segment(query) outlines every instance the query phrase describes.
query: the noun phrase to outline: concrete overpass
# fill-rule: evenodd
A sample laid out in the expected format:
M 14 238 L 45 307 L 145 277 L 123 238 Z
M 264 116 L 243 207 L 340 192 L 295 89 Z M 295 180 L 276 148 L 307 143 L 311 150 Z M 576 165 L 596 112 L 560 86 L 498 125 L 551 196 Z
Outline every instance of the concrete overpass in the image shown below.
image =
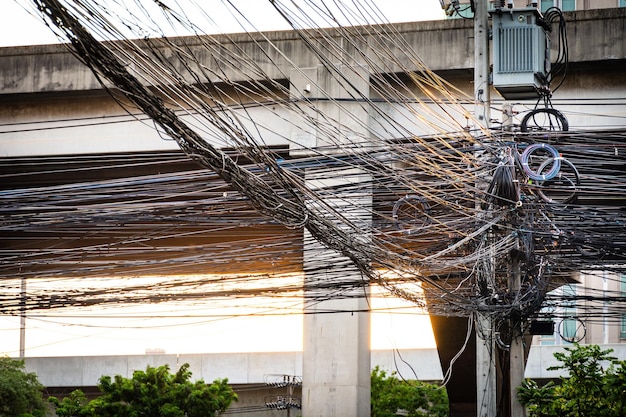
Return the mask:
M 0 67 L 3 77 L 0 87 L 0 94 L 7 96 L 12 95 L 80 92 L 85 93 L 103 90 L 89 69 L 72 56 L 63 45 L 40 45 L 36 46 L 0 48 Z M 394 30 L 401 34 L 432 70 L 440 72 L 467 72 L 473 70 L 473 26 L 471 21 L 460 19 L 394 24 Z M 586 64 L 597 66 L 599 62 L 614 63 L 626 58 L 626 47 L 622 41 L 626 12 L 623 8 L 590 10 L 564 13 L 568 23 L 569 61 L 575 67 Z M 216 35 L 214 39 L 224 45 L 232 44 L 256 62 L 272 79 L 283 79 L 289 72 L 284 70 L 296 65 L 301 68 L 315 67 L 318 63 L 317 59 L 293 31 L 277 31 L 260 34 L 241 33 L 224 36 Z M 279 66 L 263 65 L 269 60 L 266 54 L 268 41 L 277 45 L 278 49 L 291 52 L 288 56 L 270 56 Z M 245 72 L 245 68 L 231 68 L 227 78 L 237 81 L 245 81 L 256 78 L 258 74 Z M 403 61 L 402 66 L 388 62 L 389 72 L 397 72 L 412 65 L 410 61 Z M 375 35 L 365 26 L 359 34 L 365 36 L 363 44 L 365 52 L 369 49 L 367 39 Z M 196 38 L 182 38 L 178 41 L 191 46 L 198 45 L 197 53 L 203 51 Z M 207 57 L 228 70 L 230 65 L 226 60 L 220 61 L 220 57 Z M 179 59 L 173 54 L 165 51 L 166 56 L 171 56 L 174 61 Z M 179 63 L 183 74 L 185 68 Z
M 0 156 L 49 155 L 148 151 L 177 149 L 174 143 L 161 140 L 151 128 L 137 121 L 125 119 L 117 104 L 105 93 L 92 73 L 61 45 L 0 48 L 0 117 L 3 141 Z M 555 102 L 566 101 L 560 108 L 579 110 L 581 102 L 573 103 L 576 99 L 593 99 L 597 94 L 615 96 L 621 91 L 623 80 L 621 71 L 626 55 L 623 39 L 625 8 L 593 10 L 565 13 L 568 20 L 570 75 Z M 463 90 L 469 92 L 473 65 L 473 28 L 470 20 L 451 20 L 400 24 L 393 26 L 420 55 L 426 65 Z M 280 31 L 262 34 L 235 34 L 213 38 L 223 47 L 227 44 L 243 52 L 273 79 L 289 81 L 291 67 L 312 68 L 319 63 L 294 32 Z M 231 68 L 225 57 L 211 56 L 207 60 L 221 66 L 230 80 L 246 81 L 257 74 L 246 73 L 246 68 Z M 602 121 L 573 116 L 570 126 L 589 126 L 607 124 Z M 268 145 L 286 145 L 277 135 L 265 134 L 264 139 Z M 367 39 L 372 35 L 364 27 L 359 34 L 365 36 L 359 45 L 364 52 L 369 49 Z M 157 47 L 176 64 L 178 58 L 157 42 Z M 390 73 L 400 70 L 399 64 L 384 63 Z M 178 42 L 193 46 L 198 40 L 182 38 Z M 277 49 L 289 51 L 288 57 L 271 52 Z M 98 121 L 102 122 L 97 130 L 88 128 Z M 411 62 L 400 62 L 405 67 L 414 67 Z M 123 123 L 123 132 L 112 122 Z M 494 91 L 494 104 L 499 103 L 498 96 Z M 88 134 L 89 140 L 75 140 Z M 603 103 L 594 103 L 601 112 Z M 268 64 L 270 58 L 279 65 Z M 269 48 L 270 41 L 278 48 Z M 277 120 L 279 132 L 282 124 Z M 283 130 L 287 138 L 290 132 Z M 203 54 L 198 44 L 198 53 Z
M 194 380 L 202 379 L 209 382 L 219 378 L 228 378 L 230 383 L 239 385 L 267 383 L 267 375 L 280 374 L 302 376 L 302 352 L 249 352 L 245 353 L 182 354 L 157 354 L 135 355 L 61 357 L 29 357 L 25 360 L 28 371 L 36 373 L 40 382 L 48 388 L 87 387 L 96 386 L 100 377 L 104 375 L 119 375 L 129 378 L 135 370 L 145 370 L 146 366 L 155 366 L 167 365 L 172 369 L 176 369 L 185 363 L 189 363 Z M 436 349 L 400 349 L 396 351 L 390 350 L 371 350 L 372 368 L 378 366 L 390 373 L 395 371 L 406 379 L 414 379 L 437 382 L 442 380 L 444 373 L 438 363 L 438 354 Z M 542 380 L 556 378 L 565 375 L 560 371 L 547 369 L 560 363 L 552 356 L 556 352 L 564 352 L 564 346 L 535 345 L 531 348 L 525 375 L 528 378 Z M 612 355 L 621 360 L 626 359 L 626 344 L 605 344 L 602 349 L 614 349 Z

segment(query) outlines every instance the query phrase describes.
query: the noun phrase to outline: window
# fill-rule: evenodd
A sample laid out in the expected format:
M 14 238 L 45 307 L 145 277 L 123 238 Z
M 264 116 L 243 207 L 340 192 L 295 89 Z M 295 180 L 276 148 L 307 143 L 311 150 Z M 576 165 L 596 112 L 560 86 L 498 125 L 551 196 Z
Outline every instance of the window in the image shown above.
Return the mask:
M 577 320 L 573 318 L 567 318 L 562 321 L 561 333 L 563 340 L 566 342 L 576 341 L 579 336 L 578 334 L 578 328 L 579 324 Z
M 552 334 L 543 334 L 536 336 L 536 340 L 540 345 L 544 345 L 551 346 L 557 344 L 557 335 L 558 333 L 557 326 L 555 326 L 554 319 L 555 306 L 551 303 L 547 303 L 541 308 L 540 313 L 550 320 L 553 321 L 552 326 L 553 330 Z M 550 295 L 557 296 L 560 294 L 561 289 L 556 289 L 552 291 L 551 290 Z
M 542 0 L 541 3 L 541 11 L 544 12 L 551 7 L 557 7 L 564 11 L 571 11 L 576 10 L 576 0 Z M 626 0 L 618 0 L 621 2 L 626 2 Z
M 626 7 L 626 0 L 619 0 L 618 3 L 618 7 Z
M 569 342 L 575 340 L 577 340 L 579 327 L 580 322 L 576 319 L 576 301 L 572 298 L 576 296 L 576 287 L 570 284 L 562 287 L 562 295 L 567 299 L 563 303 L 562 307 L 564 318 L 561 324 L 560 329 L 561 336 L 564 342 Z

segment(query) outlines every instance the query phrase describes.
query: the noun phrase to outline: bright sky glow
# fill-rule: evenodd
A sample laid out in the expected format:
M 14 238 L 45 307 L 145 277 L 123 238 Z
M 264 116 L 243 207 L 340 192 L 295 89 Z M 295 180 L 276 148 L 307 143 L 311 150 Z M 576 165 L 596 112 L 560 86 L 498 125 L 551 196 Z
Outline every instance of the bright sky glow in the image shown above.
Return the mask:
M 33 16 L 30 11 L 33 7 L 30 0 L 4 0 L 3 5 L 3 11 L 0 15 L 0 46 L 17 46 L 47 44 L 59 42 L 56 36 L 44 24 L 37 16 Z M 377 5 L 387 19 L 391 22 L 405 22 L 443 19 L 444 15 L 438 0 L 379 0 Z M 241 12 L 251 19 L 252 24 L 260 30 L 273 30 L 288 29 L 286 23 L 276 16 L 276 12 L 269 5 L 269 1 L 255 0 L 237 0 L 233 3 L 242 8 Z M 223 0 L 202 0 L 206 10 L 211 10 L 210 18 L 219 23 L 219 29 L 215 28 L 214 33 L 221 31 L 226 32 L 242 32 L 241 26 L 223 7 Z M 172 1 L 163 1 L 167 4 L 178 3 L 185 4 L 182 0 Z M 246 14 L 246 10 L 253 10 L 253 13 Z M 211 28 L 203 28 L 209 32 Z M 266 7 L 259 6 L 266 3 Z M 201 18 L 206 21 L 207 17 Z
M 26 356 L 34 357 L 57 356 L 129 355 L 136 355 L 158 350 L 173 354 L 240 352 L 285 352 L 302 350 L 303 334 L 302 300 L 298 298 L 274 299 L 256 297 L 252 299 L 230 299 L 122 306 L 69 308 L 61 310 L 33 312 L 26 320 Z M 435 343 L 429 316 L 422 310 L 403 300 L 378 296 L 379 292 L 373 287 L 371 300 L 371 350 L 387 349 L 434 348 Z M 0 355 L 18 356 L 20 317 L 0 316 Z

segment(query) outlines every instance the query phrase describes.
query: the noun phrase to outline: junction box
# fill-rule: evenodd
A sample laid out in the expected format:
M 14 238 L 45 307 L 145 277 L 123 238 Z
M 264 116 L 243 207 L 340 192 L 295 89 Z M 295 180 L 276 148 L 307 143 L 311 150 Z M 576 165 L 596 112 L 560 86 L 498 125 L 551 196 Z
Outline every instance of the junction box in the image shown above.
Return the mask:
M 490 11 L 493 22 L 493 85 L 503 98 L 507 100 L 514 100 L 536 98 L 540 97 L 540 91 L 546 88 L 548 84 L 550 71 L 550 41 L 545 22 L 541 13 L 536 7 L 529 7 L 516 9 L 497 9 Z

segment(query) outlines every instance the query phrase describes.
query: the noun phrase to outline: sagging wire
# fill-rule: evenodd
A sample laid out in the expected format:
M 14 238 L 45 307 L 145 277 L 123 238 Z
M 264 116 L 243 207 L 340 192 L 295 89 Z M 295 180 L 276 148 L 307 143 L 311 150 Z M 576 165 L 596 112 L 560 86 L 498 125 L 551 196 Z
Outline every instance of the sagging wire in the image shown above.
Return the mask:
M 319 97 L 295 97 L 279 64 L 289 60 L 278 41 L 262 34 L 245 34 L 257 47 L 263 45 L 267 67 L 261 66 L 230 37 L 198 37 L 192 41 L 165 38 L 131 43 L 115 25 L 113 17 L 94 5 L 75 12 L 100 36 L 110 33 L 121 42 L 107 44 L 99 63 L 118 70 L 109 74 L 122 92 L 148 105 L 152 118 L 166 124 L 168 136 L 178 137 L 183 150 L 204 165 L 216 170 L 227 183 L 217 189 L 236 193 L 247 203 L 220 209 L 219 193 L 193 207 L 188 202 L 201 194 L 168 192 L 169 199 L 185 198 L 185 202 L 161 204 L 160 198 L 148 195 L 126 206 L 119 202 L 146 189 L 118 190 L 116 200 L 99 202 L 85 192 L 72 197 L 66 194 L 68 208 L 40 202 L 45 210 L 31 218 L 30 228 L 49 227 L 48 233 L 65 233 L 81 219 L 86 227 L 68 235 L 67 244 L 94 237 L 106 226 L 123 225 L 124 236 L 113 246 L 108 243 L 86 245 L 78 250 L 53 246 L 25 257 L 36 261 L 60 254 L 59 263 L 47 271 L 62 277 L 70 263 L 105 252 L 107 260 L 88 271 L 98 276 L 129 269 L 146 273 L 173 270 L 180 264 L 217 266 L 223 259 L 209 259 L 223 246 L 239 262 L 256 258 L 260 247 L 269 259 L 281 253 L 281 246 L 255 240 L 199 245 L 197 253 L 184 254 L 185 244 L 160 247 L 152 243 L 203 235 L 195 228 L 205 226 L 215 232 L 208 237 L 217 239 L 242 230 L 236 226 L 242 209 L 250 217 L 248 227 L 308 228 L 314 237 L 349 257 L 372 282 L 378 282 L 391 292 L 418 303 L 429 296 L 433 313 L 468 316 L 480 308 L 502 316 L 542 299 L 545 281 L 567 279 L 570 271 L 600 258 L 619 260 L 624 242 L 605 239 L 623 231 L 623 213 L 610 206 L 590 210 L 586 203 L 598 193 L 619 198 L 622 177 L 605 180 L 616 160 L 614 141 L 623 143 L 623 138 L 604 132 L 560 135 L 558 148 L 585 176 L 571 188 L 566 178 L 559 183 L 548 175 L 515 184 L 509 160 L 500 167 L 497 157 L 504 141 L 490 133 L 464 131 L 469 100 L 427 68 L 394 26 L 378 24 L 357 29 L 350 25 L 370 16 L 364 12 L 338 14 L 322 8 L 308 12 L 273 2 L 322 65 L 324 73 L 346 92 L 344 99 L 332 96 L 328 87 L 308 77 Z M 495 262 L 489 283 L 483 281 L 486 257 L 507 257 L 521 233 L 541 259 L 527 253 L 528 279 L 541 286 L 530 287 L 510 304 L 502 297 L 504 264 Z M 301 149 L 310 156 L 279 163 L 280 156 L 267 148 L 269 133 L 291 140 L 291 136 L 254 115 L 246 105 L 258 105 L 303 134 L 315 131 L 319 143 Z M 408 194 L 429 203 L 411 217 L 416 223 L 421 215 L 429 220 L 428 228 L 417 234 L 400 230 L 391 208 Z M 244 166 L 193 133 L 198 132 L 239 151 L 251 164 Z M 353 57 L 343 52 L 346 46 L 360 52 L 358 56 L 374 73 L 391 75 L 370 77 L 359 71 Z M 374 206 L 364 210 L 373 223 L 357 221 L 359 210 L 352 207 L 359 198 L 372 199 Z M 344 296 L 363 283 L 327 282 L 325 286 Z M 197 29 L 187 16 L 162 8 L 174 23 Z M 294 254 L 304 250 L 298 233 L 286 236 L 279 230 Z M 576 192 L 576 200 L 562 206 L 548 204 L 566 191 Z M 337 184 L 336 178 L 355 170 L 368 178 Z M 74 41 L 83 30 L 66 20 L 61 26 Z M 160 257 L 139 265 L 134 259 L 148 248 Z M 476 185 L 495 173 L 497 188 L 488 192 Z M 371 110 L 378 117 L 376 130 L 358 116 Z M 405 288 L 400 284 L 417 281 L 426 283 L 424 293 Z M 521 211 L 545 213 L 525 223 L 517 221 Z M 135 85 L 123 70 L 131 62 L 140 78 Z M 486 165 L 474 157 L 477 150 L 493 154 Z M 30 214 L 26 209 L 11 220 L 16 228 Z M 156 98 L 136 87 L 143 82 L 159 94 Z M 361 83 L 381 97 L 378 103 L 362 90 Z M 205 207 L 212 207 L 214 220 L 203 221 Z M 187 127 L 177 123 L 182 113 L 191 120 Z M 196 296 L 218 296 L 210 291 L 197 291 Z M 332 30 L 318 29 L 320 21 L 333 26 Z M 82 51 L 82 59 L 93 60 L 96 55 Z M 297 258 L 284 267 L 300 269 Z M 191 82 L 180 75 L 179 70 L 191 73 Z M 172 48 L 174 59 L 167 59 L 165 48 Z M 200 59 L 204 52 L 213 57 L 208 63 Z M 20 252 L 9 253 L 6 259 L 15 260 Z M 97 211 L 119 209 L 111 216 Z M 275 70 L 280 74 L 279 81 L 268 75 Z M 78 217 L 72 204 L 79 206 L 83 213 Z M 386 271 L 395 271 L 397 278 L 389 279 Z M 485 208 L 476 206 L 477 200 L 486 202 Z M 180 231 L 182 219 L 188 231 Z M 553 237 L 555 229 L 566 232 Z M 96 294 L 86 290 L 85 299 Z M 587 158 L 591 149 L 597 157 Z M 265 216 L 252 215 L 255 209 Z M 97 61 L 86 61 L 95 68 Z

